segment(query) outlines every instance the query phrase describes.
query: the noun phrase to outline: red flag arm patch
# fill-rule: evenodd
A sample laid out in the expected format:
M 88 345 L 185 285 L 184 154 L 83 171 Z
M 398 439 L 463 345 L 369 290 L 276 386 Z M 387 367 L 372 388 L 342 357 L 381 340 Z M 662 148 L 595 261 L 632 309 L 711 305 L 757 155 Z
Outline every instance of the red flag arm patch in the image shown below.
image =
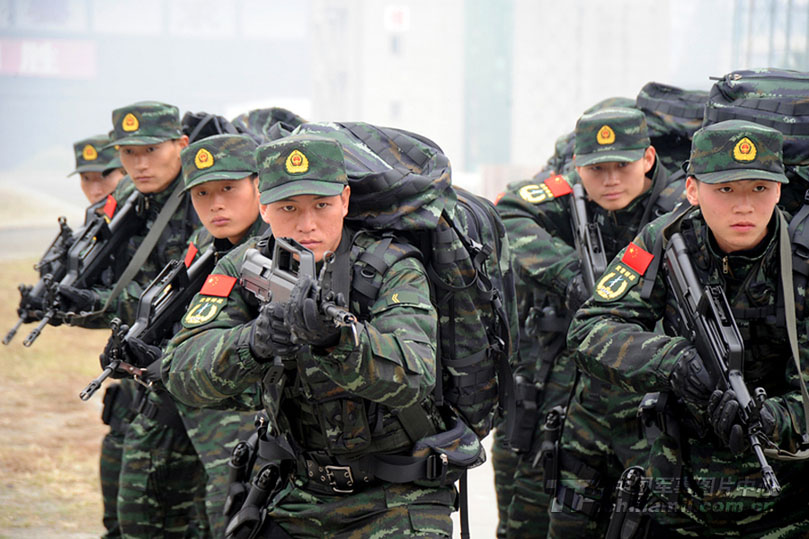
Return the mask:
M 195 257 L 198 252 L 198 248 L 192 243 L 194 242 L 189 242 L 188 249 L 184 261 L 186 268 L 190 267 L 193 262 Z
M 621 259 L 622 262 L 640 274 L 643 275 L 654 257 L 654 255 L 646 251 L 632 242 L 631 241 Z
M 572 193 L 572 188 L 562 175 L 558 175 L 558 174 L 545 180 L 544 183 L 547 187 L 555 198 Z
M 199 293 L 205 295 L 219 297 L 228 297 L 238 278 L 225 275 L 217 274 L 210 274 L 206 280 Z
M 117 201 L 112 195 L 108 195 L 105 203 L 103 207 L 103 212 L 110 220 L 113 216 L 117 206 Z

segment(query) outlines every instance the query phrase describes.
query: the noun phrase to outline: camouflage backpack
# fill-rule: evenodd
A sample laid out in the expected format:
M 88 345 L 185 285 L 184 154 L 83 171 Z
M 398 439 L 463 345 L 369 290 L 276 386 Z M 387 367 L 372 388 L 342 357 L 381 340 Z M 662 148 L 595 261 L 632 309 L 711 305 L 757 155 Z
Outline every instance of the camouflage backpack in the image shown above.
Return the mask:
M 297 132 L 318 134 L 338 140 L 343 147 L 351 192 L 349 211 L 345 221 L 349 226 L 411 245 L 427 270 L 431 288 L 431 297 L 439 317 L 438 376 L 434 396 L 437 404 L 448 406 L 482 439 L 491 430 L 496 410 L 505 406 L 512 393 L 509 389 L 512 380 L 508 360 L 512 350 L 511 333 L 516 326 L 516 303 L 505 229 L 492 203 L 466 191 L 451 187 L 449 160 L 435 143 L 421 136 L 398 129 L 377 127 L 366 123 L 309 123 L 301 126 Z M 364 317 L 377 291 L 370 288 L 375 272 L 383 274 L 388 268 L 380 265 L 382 258 L 368 250 L 358 262 L 362 271 L 354 271 L 351 296 L 357 298 Z

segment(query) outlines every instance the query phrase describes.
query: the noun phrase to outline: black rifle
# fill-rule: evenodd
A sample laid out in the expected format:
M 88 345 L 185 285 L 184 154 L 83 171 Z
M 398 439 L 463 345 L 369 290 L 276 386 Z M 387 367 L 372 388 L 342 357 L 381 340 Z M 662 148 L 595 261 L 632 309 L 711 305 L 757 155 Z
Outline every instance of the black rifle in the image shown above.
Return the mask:
M 570 200 L 571 221 L 574 234 L 574 242 L 581 265 L 583 280 L 588 292 L 592 293 L 594 289 L 596 280 L 606 269 L 607 263 L 600 229 L 597 223 L 589 223 L 587 214 L 585 193 L 582 184 L 574 184 Z
M 62 312 L 59 297 L 56 291 L 60 285 L 75 286 L 81 288 L 89 288 L 97 283 L 101 274 L 108 266 L 112 257 L 118 249 L 142 224 L 142 220 L 136 215 L 135 204 L 140 192 L 134 191 L 110 221 L 104 215 L 98 215 L 82 230 L 68 250 L 64 274 L 60 279 L 52 278 L 48 286 L 50 290 L 45 296 L 43 309 L 44 315 L 37 327 L 30 333 L 23 343 L 26 347 L 31 345 L 51 319 L 58 317 L 67 319 L 67 313 Z
M 696 276 L 683 239 L 679 233 L 674 233 L 670 239 L 664 254 L 664 261 L 667 269 L 666 276 L 669 287 L 674 293 L 681 325 L 681 334 L 691 341 L 721 390 L 733 389 L 740 406 L 739 415 L 752 448 L 759 462 L 765 487 L 771 495 L 777 495 L 781 488 L 773 470 L 763 453 L 762 444 L 770 443 L 763 431 L 759 410 L 767 396 L 763 388 L 756 388 L 756 401 L 751 397 L 743 377 L 744 344 L 723 289 L 716 285 L 702 286 Z
M 39 261 L 34 267 L 40 274 L 40 278 L 36 285 L 30 286 L 20 284 L 18 288 L 21 294 L 19 309 L 22 313 L 14 327 L 9 331 L 3 340 L 3 344 L 9 344 L 22 324 L 31 320 L 35 311 L 41 311 L 48 292 L 49 283 L 62 280 L 67 269 L 66 261 L 68 252 L 75 241 L 75 235 L 64 216 L 59 216 L 58 221 L 60 229 L 56 236 Z M 79 230 L 79 234 L 83 233 L 83 228 Z
M 112 375 L 116 370 L 125 372 L 137 379 L 141 378 L 147 365 L 135 365 L 133 361 L 124 361 L 131 356 L 127 351 L 129 342 L 134 338 L 141 340 L 147 344 L 159 346 L 165 339 L 171 337 L 174 325 L 186 311 L 191 300 L 199 291 L 207 277 L 215 267 L 216 260 L 214 248 L 210 248 L 187 268 L 182 260 L 171 260 L 140 295 L 136 320 L 131 327 L 121 326 L 118 319 L 113 320 L 111 326 L 113 331 L 105 351 L 109 356 L 109 364 L 97 378 L 90 382 L 80 394 L 81 400 L 88 400 L 100 387 L 104 380 Z
M 248 249 L 240 272 L 240 282 L 243 287 L 252 293 L 263 303 L 272 302 L 285 303 L 289 300 L 291 292 L 301 277 L 307 276 L 321 283 L 329 265 L 333 260 L 333 254 L 327 253 L 320 277 L 317 279 L 314 253 L 294 240 L 287 238 L 275 238 L 275 242 L 272 261 L 256 249 Z M 334 295 L 331 291 L 327 291 L 318 285 L 315 292 L 321 312 L 331 318 L 336 326 L 344 326 L 352 328 L 355 345 L 359 346 L 359 337 L 356 317 L 344 308 L 336 304 Z M 275 383 L 283 372 L 283 365 L 280 358 L 275 358 L 272 368 L 264 380 L 271 384 Z

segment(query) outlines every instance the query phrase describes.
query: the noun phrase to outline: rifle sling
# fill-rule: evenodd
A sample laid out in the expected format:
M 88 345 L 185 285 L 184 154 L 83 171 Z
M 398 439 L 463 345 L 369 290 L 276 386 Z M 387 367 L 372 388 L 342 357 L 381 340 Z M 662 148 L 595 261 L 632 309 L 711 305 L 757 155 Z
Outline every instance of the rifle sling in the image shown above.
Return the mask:
M 787 331 L 793 358 L 796 368 L 801 391 L 804 414 L 804 428 L 802 436 L 805 441 L 809 434 L 809 397 L 800 364 L 797 339 L 795 303 L 792 272 L 792 257 L 788 226 L 782 212 L 776 208 L 780 222 L 779 233 L 779 252 L 781 275 L 783 288 Z M 799 451 L 792 453 L 781 450 L 766 449 L 765 453 L 779 459 L 790 460 L 801 460 L 809 458 L 809 449 L 800 446 Z
M 185 184 L 180 180 L 155 220 L 146 236 L 138 248 L 107 299 L 101 309 L 88 313 L 81 313 L 81 318 L 97 315 L 106 312 L 110 305 L 120 294 L 140 270 L 153 249 L 165 228 L 184 198 L 181 194 Z

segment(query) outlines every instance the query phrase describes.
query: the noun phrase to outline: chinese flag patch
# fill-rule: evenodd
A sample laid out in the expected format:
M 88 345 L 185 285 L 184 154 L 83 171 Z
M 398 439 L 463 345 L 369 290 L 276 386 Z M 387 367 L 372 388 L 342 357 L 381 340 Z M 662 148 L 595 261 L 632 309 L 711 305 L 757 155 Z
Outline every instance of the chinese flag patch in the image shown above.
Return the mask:
M 631 241 L 621 260 L 624 264 L 636 271 L 641 275 L 643 275 L 654 257 L 654 255 L 637 246 Z
M 111 219 L 113 217 L 115 210 L 117 206 L 117 201 L 112 195 L 108 195 L 104 206 L 103 211 L 106 216 Z
M 210 274 L 206 280 L 200 291 L 200 294 L 205 295 L 219 297 L 228 297 L 238 278 L 217 274 Z
M 190 267 L 199 249 L 190 241 L 188 248 L 184 261 L 186 268 Z
M 543 181 L 555 198 L 571 193 L 572 189 L 571 187 L 562 175 L 555 175 Z

